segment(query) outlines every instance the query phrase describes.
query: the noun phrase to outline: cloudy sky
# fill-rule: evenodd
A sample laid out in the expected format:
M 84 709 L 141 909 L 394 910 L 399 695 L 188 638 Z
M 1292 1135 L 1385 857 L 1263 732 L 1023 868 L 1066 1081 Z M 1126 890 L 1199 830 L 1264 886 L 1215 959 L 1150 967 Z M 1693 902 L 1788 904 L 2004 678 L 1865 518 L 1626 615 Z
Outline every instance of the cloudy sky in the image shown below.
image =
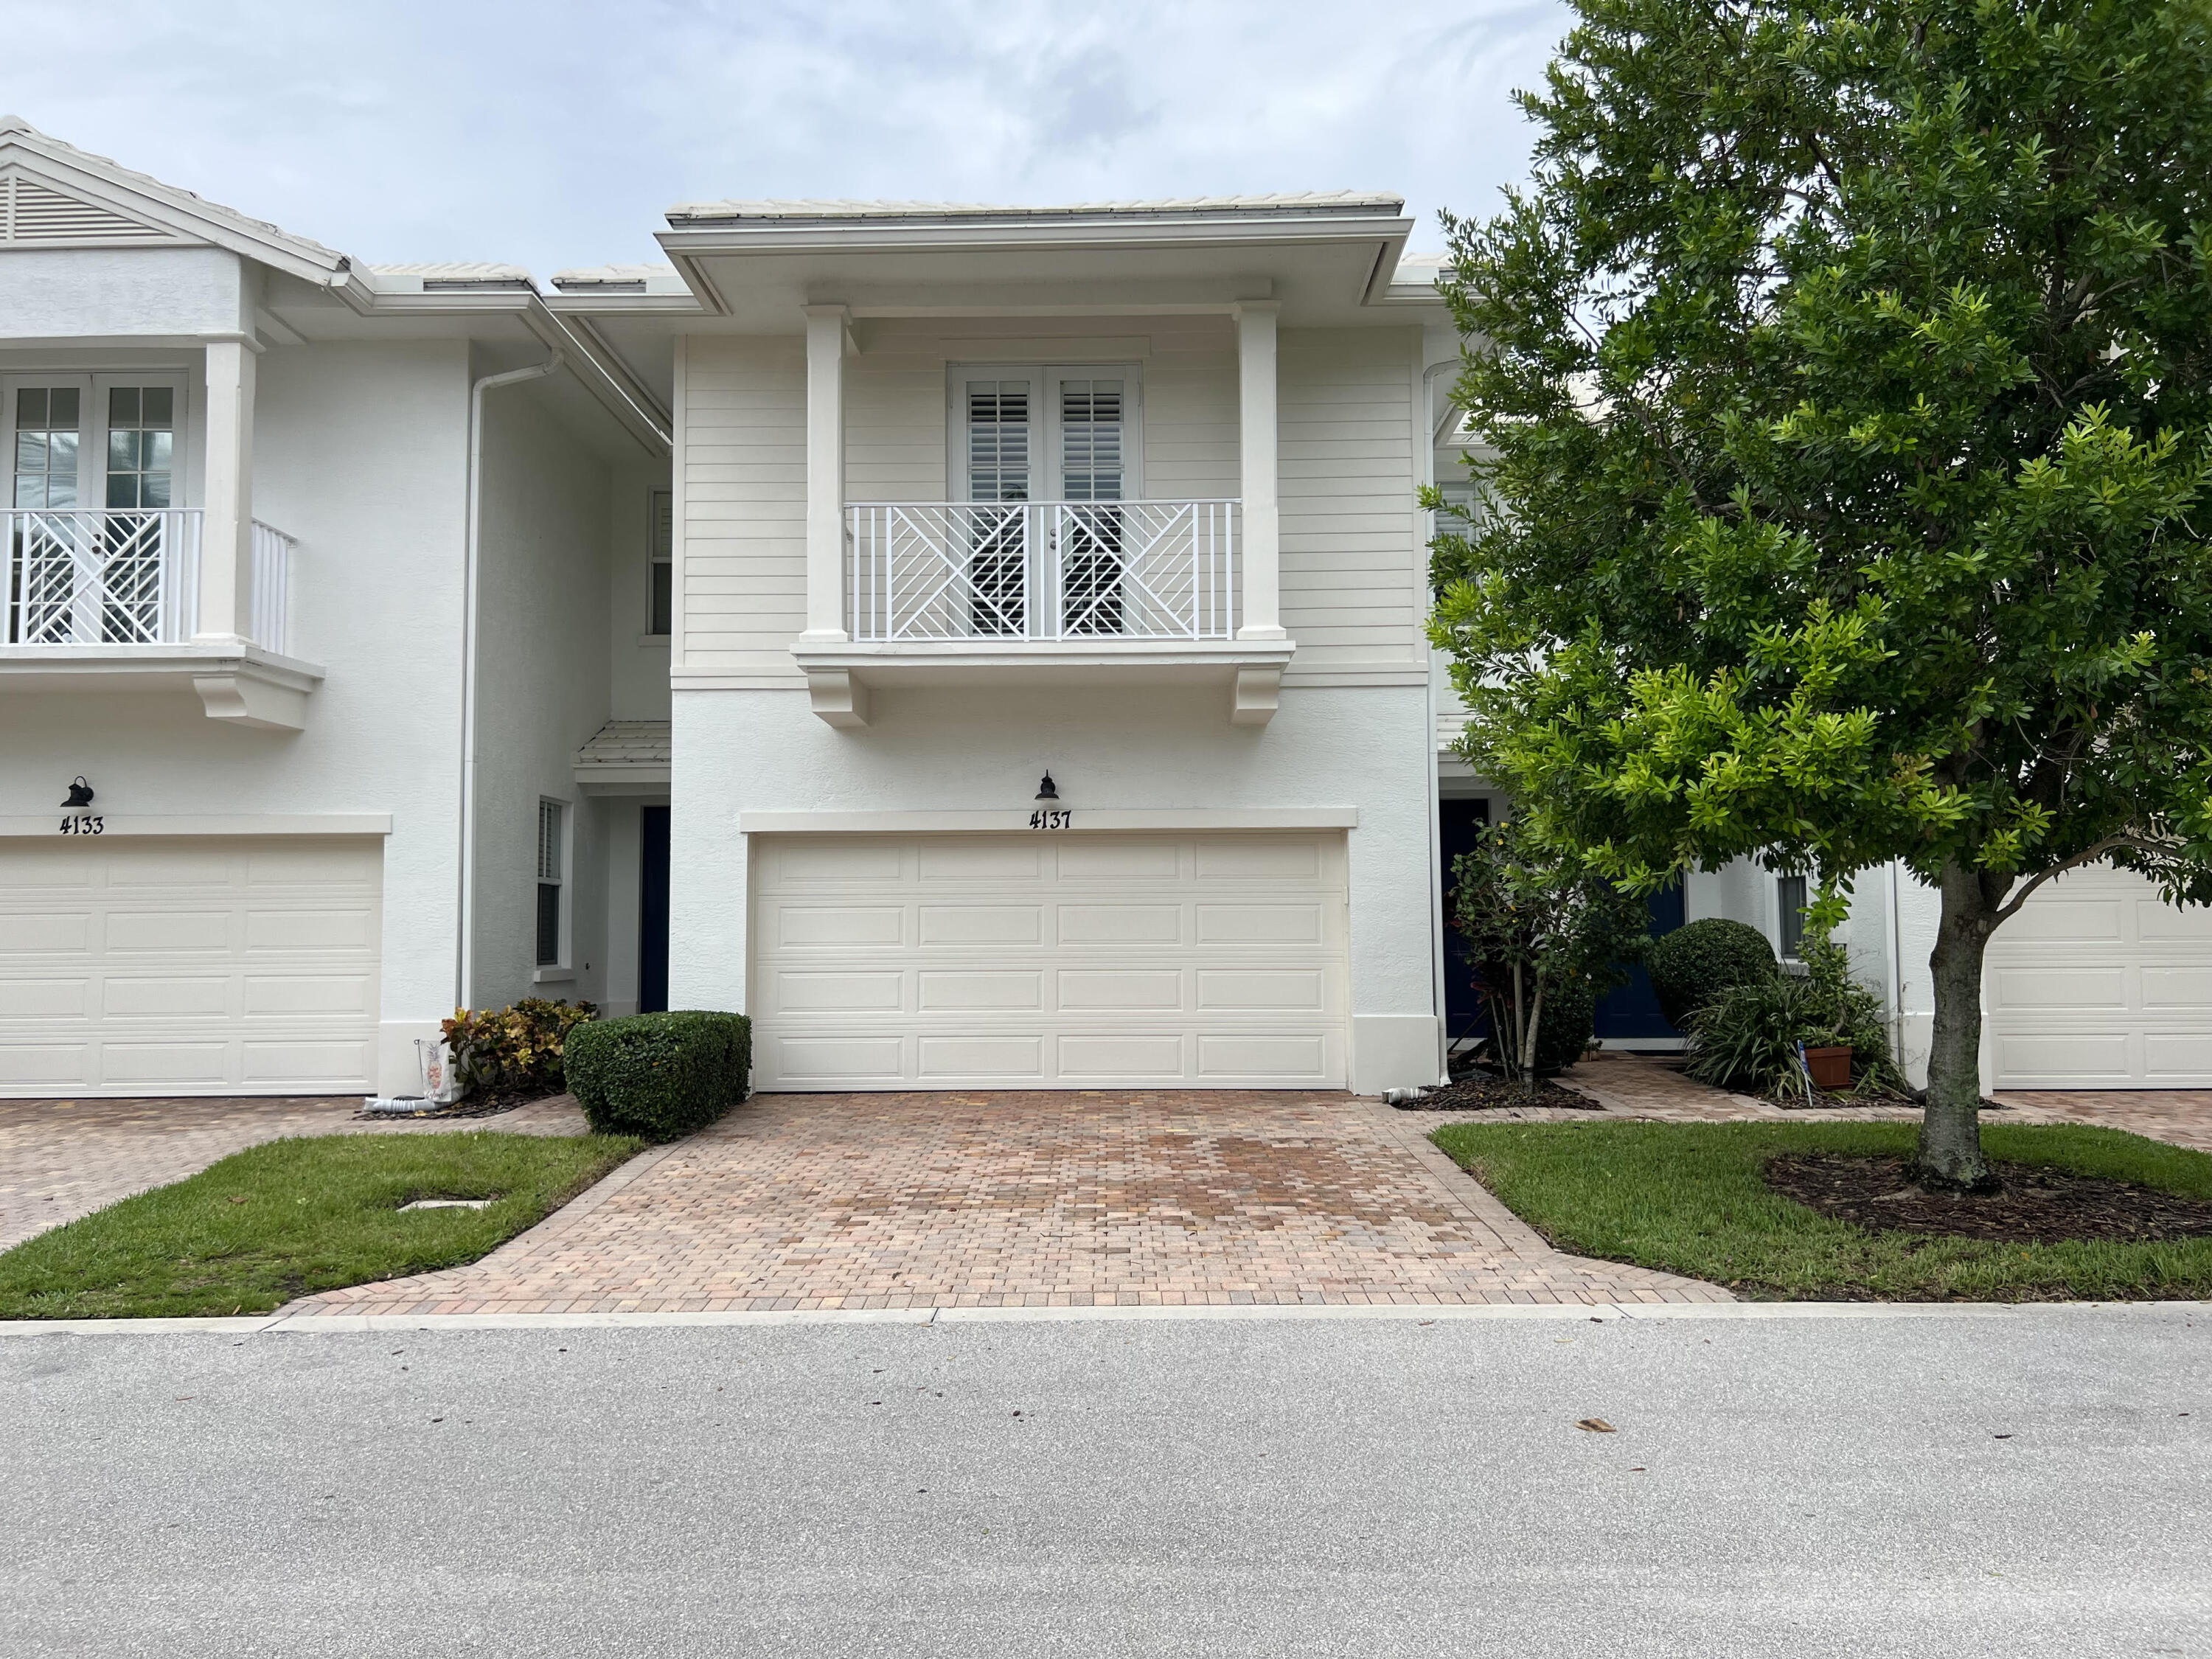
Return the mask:
M 1556 0 L 623 0 L 586 6 L 574 0 L 229 3 L 223 0 L 0 0 L 0 106 L 47 132 L 370 261 L 503 258 L 533 270 L 658 257 L 649 236 L 669 204 L 736 197 L 860 197 L 1024 203 L 1314 188 L 1394 189 L 1427 220 L 1415 246 L 1438 246 L 1433 210 L 1486 211 L 1527 167 L 1528 133 L 1509 92 L 1535 82 L 1565 21 Z

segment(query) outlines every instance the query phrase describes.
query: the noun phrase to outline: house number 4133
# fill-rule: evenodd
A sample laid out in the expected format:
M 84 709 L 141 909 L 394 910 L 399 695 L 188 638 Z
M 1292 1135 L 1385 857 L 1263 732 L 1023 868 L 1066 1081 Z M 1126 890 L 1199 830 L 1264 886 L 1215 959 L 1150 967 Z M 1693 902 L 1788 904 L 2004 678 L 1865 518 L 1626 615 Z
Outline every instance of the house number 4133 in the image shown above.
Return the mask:
M 59 821 L 58 833 L 64 835 L 86 835 L 97 836 L 104 833 L 104 817 L 97 815 L 80 815 L 66 816 Z
M 1027 826 L 1032 830 L 1060 830 L 1072 828 L 1073 811 L 1062 810 L 1040 810 L 1031 812 Z

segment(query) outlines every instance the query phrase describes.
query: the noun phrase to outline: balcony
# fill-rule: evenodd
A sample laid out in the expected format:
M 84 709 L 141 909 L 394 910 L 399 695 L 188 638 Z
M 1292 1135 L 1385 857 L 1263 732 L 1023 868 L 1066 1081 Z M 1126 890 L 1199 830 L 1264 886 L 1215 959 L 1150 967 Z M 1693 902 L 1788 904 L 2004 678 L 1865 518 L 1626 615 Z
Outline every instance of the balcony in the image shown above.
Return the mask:
M 6 560 L 5 611 L 0 617 L 0 692 L 194 690 L 211 717 L 245 725 L 296 729 L 302 720 L 305 696 L 322 678 L 319 670 L 291 659 L 287 651 L 290 569 L 297 544 L 288 534 L 257 521 L 250 526 L 250 604 L 240 635 L 211 640 L 199 636 L 204 515 L 198 509 L 0 509 L 0 544 Z
M 1215 500 L 1181 501 L 981 502 L 855 505 L 848 508 L 848 630 L 854 642 L 1227 641 L 1235 637 L 1236 501 Z
M 1231 720 L 1260 725 L 1271 716 L 1289 642 L 1238 639 L 1241 508 L 1235 500 L 879 503 L 846 507 L 844 641 L 801 642 L 793 652 L 808 675 L 816 713 L 834 726 L 866 725 L 869 687 L 1016 684 L 1223 683 L 1232 688 Z

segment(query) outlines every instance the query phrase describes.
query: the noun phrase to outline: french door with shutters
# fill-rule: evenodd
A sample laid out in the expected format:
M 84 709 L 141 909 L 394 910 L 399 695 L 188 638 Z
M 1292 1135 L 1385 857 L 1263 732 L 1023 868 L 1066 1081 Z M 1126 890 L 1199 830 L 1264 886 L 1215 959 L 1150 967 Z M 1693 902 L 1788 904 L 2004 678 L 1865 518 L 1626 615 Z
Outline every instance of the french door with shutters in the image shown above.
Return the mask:
M 181 574 L 176 469 L 185 400 L 181 375 L 15 376 L 0 384 L 0 465 L 6 469 L 8 584 L 5 638 L 14 643 L 151 643 L 164 638 L 164 599 L 175 600 Z
M 1141 495 L 1139 380 L 1134 365 L 1025 368 L 993 365 L 953 370 L 951 379 L 949 478 L 954 500 L 963 504 L 969 624 L 976 635 L 1110 635 L 1122 633 L 1125 522 L 1121 503 Z

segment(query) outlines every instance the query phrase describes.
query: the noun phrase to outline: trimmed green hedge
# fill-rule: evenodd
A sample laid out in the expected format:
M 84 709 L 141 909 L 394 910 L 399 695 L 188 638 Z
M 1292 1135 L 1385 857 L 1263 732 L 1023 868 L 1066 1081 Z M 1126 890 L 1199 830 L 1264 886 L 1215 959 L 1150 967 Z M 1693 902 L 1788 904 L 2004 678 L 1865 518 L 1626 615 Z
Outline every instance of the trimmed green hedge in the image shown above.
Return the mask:
M 1773 949 L 1759 929 L 1723 918 L 1706 918 L 1690 922 L 1654 940 L 1646 960 L 1647 971 L 1665 1018 L 1679 1030 L 1686 1030 L 1690 1018 L 1724 990 L 1776 975 L 1780 971 Z
M 568 1037 L 565 1059 L 567 1082 L 596 1133 L 639 1135 L 655 1140 L 673 1140 L 708 1125 L 747 1097 L 750 1066 L 750 1021 L 740 1014 L 710 1012 L 674 1012 L 648 1013 L 596 1021 L 576 1028 Z

